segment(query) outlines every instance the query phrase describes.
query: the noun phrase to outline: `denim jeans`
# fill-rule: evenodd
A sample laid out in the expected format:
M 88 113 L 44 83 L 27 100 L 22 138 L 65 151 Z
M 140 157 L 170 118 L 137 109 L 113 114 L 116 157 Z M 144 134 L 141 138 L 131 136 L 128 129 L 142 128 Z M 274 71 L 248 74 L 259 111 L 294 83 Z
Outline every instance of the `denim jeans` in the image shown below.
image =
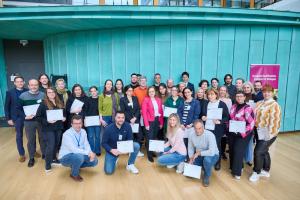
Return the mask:
M 107 124 L 107 126 L 111 124 L 112 122 L 113 124 L 112 116 L 102 116 L 102 118 Z
M 254 145 L 253 140 L 253 136 L 252 136 L 248 144 L 247 145 L 247 146 L 244 158 L 245 162 L 249 162 L 252 163 L 253 161 L 253 149 Z
M 114 173 L 116 166 L 116 162 L 118 158 L 118 156 L 114 156 L 114 155 L 108 152 L 107 151 L 105 157 L 104 168 L 105 174 L 110 175 Z M 134 164 L 138 153 L 140 149 L 140 145 L 137 143 L 135 142 L 133 143 L 134 147 L 134 152 L 130 153 L 128 161 L 128 165 L 133 164 Z
M 157 160 L 158 164 L 163 166 L 168 165 L 177 165 L 182 162 L 184 162 L 184 161 L 186 157 L 185 155 L 182 155 L 176 152 L 172 152 L 174 153 L 165 154 L 161 153 Z M 172 148 L 168 147 L 164 149 L 164 152 L 166 152 L 170 150 Z
M 71 169 L 71 175 L 74 176 L 78 176 L 80 171 L 80 168 L 91 167 L 93 167 L 97 165 L 98 164 L 98 160 L 95 156 L 95 159 L 92 161 L 90 161 L 90 159 L 87 155 L 70 153 L 64 156 L 60 159 L 60 161 L 63 166 L 70 167 Z
M 217 162 L 219 158 L 219 155 L 215 154 L 217 155 L 211 156 L 199 156 L 195 159 L 193 164 L 195 165 L 202 166 L 204 171 L 204 177 L 210 177 L 211 175 L 212 168 Z
M 86 127 L 87 131 L 87 135 L 90 146 L 92 151 L 97 154 L 101 154 L 101 136 L 100 138 L 101 127 L 99 126 L 89 126 L 91 127 Z

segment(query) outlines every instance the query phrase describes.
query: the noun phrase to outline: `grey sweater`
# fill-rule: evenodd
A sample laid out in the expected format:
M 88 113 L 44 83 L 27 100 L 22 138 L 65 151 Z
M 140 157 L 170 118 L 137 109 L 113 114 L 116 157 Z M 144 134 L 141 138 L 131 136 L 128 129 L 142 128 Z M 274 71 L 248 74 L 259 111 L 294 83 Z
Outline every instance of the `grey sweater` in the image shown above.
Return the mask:
M 197 149 L 198 150 L 199 150 L 201 154 L 199 155 L 204 156 L 210 156 L 219 155 L 218 147 L 217 146 L 215 137 L 213 133 L 207 130 L 204 130 L 204 132 L 201 136 L 197 136 L 195 132 L 193 131 L 192 135 L 191 133 L 188 140 L 188 153 L 189 157 L 192 157 Z

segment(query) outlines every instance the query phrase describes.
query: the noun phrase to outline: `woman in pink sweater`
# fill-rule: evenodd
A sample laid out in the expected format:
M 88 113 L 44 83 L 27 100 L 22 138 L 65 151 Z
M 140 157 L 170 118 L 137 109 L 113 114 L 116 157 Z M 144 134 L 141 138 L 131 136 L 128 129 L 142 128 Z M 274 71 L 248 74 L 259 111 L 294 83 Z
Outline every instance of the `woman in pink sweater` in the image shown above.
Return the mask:
M 167 135 L 168 141 L 165 145 L 165 149 L 164 151 L 157 160 L 158 164 L 163 166 L 167 166 L 168 168 L 172 168 L 177 165 L 177 168 L 176 172 L 178 173 L 182 173 L 183 171 L 184 163 L 187 153 L 183 138 L 184 133 L 182 129 L 181 128 L 180 120 L 178 114 L 173 113 L 169 116 L 168 120 L 167 131 Z
M 156 87 L 152 86 L 148 88 L 147 95 L 144 99 L 142 105 L 142 116 L 144 121 L 144 125 L 147 132 L 146 135 L 146 144 L 148 160 L 151 162 L 154 162 L 153 158 L 153 154 L 152 150 L 150 153 L 149 148 L 149 140 L 153 140 L 157 139 L 157 135 L 160 128 L 161 130 L 163 126 L 163 115 L 162 102 L 160 98 L 156 97 L 155 90 L 155 88 Z

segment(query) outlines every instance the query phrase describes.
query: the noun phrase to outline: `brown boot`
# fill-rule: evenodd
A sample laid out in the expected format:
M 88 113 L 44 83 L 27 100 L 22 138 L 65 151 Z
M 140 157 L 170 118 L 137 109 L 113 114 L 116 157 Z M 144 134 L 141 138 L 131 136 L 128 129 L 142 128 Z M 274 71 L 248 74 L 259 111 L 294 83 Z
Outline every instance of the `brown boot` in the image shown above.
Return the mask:
M 41 154 L 37 152 L 36 151 L 34 157 L 36 158 L 40 158 L 41 156 Z
M 70 176 L 74 181 L 78 182 L 82 182 L 83 180 L 83 179 L 80 175 L 76 176 L 74 176 L 70 175 Z
M 20 163 L 25 162 L 26 158 L 25 156 L 20 156 L 19 158 L 19 162 L 22 162 Z

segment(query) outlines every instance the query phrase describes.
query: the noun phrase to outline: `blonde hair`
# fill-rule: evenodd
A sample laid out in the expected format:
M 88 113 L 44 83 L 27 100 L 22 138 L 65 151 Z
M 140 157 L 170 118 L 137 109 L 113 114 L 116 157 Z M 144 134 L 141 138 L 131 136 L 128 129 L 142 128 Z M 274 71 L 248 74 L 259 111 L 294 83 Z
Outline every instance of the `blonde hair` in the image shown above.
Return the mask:
M 255 91 L 252 83 L 248 81 L 244 83 L 242 87 L 244 92 L 244 87 L 247 86 L 249 86 L 251 89 L 251 94 L 255 94 Z
M 225 98 L 229 98 L 229 95 L 228 90 L 226 86 L 222 86 L 220 87 L 219 88 L 219 97 L 220 95 L 220 90 L 221 88 L 225 88 L 226 92 Z
M 180 127 L 181 125 L 179 115 L 177 113 L 173 113 L 168 117 L 167 126 L 167 137 L 168 137 L 175 134 Z M 171 118 L 175 118 L 177 121 L 176 125 L 173 129 L 169 124 L 169 122 Z

